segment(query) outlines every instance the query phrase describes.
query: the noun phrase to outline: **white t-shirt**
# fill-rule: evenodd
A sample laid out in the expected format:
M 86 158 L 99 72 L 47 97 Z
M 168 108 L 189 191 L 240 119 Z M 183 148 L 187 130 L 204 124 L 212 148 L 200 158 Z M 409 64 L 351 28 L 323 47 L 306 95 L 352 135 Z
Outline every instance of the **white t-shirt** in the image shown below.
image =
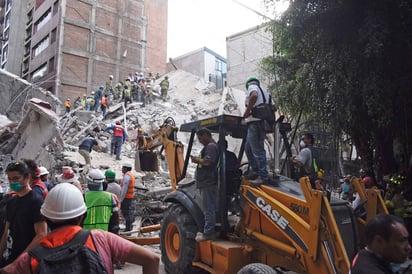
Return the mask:
M 302 163 L 306 173 L 309 174 L 310 174 L 312 166 L 312 157 L 311 150 L 308 148 L 306 147 L 302 149 L 296 157 L 296 160 Z
M 249 102 L 251 95 L 253 91 L 256 91 L 258 96 L 256 101 L 254 105 L 252 106 L 254 107 L 258 105 L 263 103 L 263 99 L 261 90 L 260 90 L 258 85 L 256 84 L 251 83 L 248 87 L 247 94 L 245 100 L 245 105 L 247 106 Z M 250 116 L 245 119 L 246 123 L 254 121 L 258 121 L 261 120 L 261 119 L 253 117 L 251 114 Z M 265 97 L 265 102 L 267 103 L 269 100 L 269 94 L 265 91 L 262 88 L 263 94 Z

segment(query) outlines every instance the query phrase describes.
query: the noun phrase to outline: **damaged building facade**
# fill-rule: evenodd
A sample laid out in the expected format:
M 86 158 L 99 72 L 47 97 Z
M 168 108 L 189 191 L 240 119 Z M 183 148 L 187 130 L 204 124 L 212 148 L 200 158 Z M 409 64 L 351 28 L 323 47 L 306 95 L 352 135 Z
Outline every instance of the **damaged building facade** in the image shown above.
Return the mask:
M 67 97 L 73 98 L 87 94 L 96 89 L 99 84 L 104 84 L 109 75 L 114 75 L 114 81 L 125 79 L 130 73 L 139 72 L 165 73 L 166 68 L 167 38 L 167 0 L 145 1 L 123 0 L 119 1 L 35 0 L 26 0 L 16 1 L 6 0 L 1 2 L 2 28 L 2 42 L 1 67 L 23 78 L 40 86 L 56 95 L 62 100 Z

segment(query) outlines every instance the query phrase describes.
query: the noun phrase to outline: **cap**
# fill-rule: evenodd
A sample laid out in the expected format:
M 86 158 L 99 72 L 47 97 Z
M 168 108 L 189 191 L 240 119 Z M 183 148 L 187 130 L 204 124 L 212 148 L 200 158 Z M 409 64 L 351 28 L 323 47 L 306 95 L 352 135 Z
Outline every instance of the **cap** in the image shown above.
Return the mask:
M 73 170 L 71 169 L 67 169 L 58 177 L 58 181 L 61 183 L 72 183 L 78 180 Z
M 87 210 L 82 193 L 80 191 L 76 186 L 69 184 L 59 184 L 52 188 L 46 197 L 40 211 L 42 215 L 49 219 L 53 221 L 60 221 L 69 220 L 80 216 L 84 214 Z
M 118 119 L 115 123 L 118 125 L 122 124 L 121 123 L 120 119 L 119 121 Z

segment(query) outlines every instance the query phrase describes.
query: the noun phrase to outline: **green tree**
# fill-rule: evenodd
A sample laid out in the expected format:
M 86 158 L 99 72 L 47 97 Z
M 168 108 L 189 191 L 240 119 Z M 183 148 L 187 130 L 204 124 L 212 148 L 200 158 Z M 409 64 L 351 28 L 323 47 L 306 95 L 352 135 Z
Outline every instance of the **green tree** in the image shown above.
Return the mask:
M 275 80 L 272 87 L 278 106 L 294 117 L 298 117 L 301 112 L 304 119 L 310 119 L 324 123 L 335 132 L 348 134 L 356 147 L 364 167 L 374 169 L 380 175 L 406 169 L 412 150 L 412 117 L 409 113 L 412 103 L 412 1 L 402 0 L 295 0 L 290 2 L 290 6 L 279 21 L 273 22 L 272 28 L 276 55 L 261 62 L 264 68 L 272 73 Z M 399 142 L 403 157 L 395 158 L 393 148 L 394 141 Z

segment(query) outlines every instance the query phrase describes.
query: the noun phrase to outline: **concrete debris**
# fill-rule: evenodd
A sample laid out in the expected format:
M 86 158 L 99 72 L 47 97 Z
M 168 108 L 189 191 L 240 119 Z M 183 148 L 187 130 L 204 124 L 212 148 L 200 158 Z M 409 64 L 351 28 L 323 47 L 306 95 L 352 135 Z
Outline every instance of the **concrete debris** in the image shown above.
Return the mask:
M 92 151 L 91 158 L 92 167 L 105 169 L 110 168 L 116 172 L 116 178 L 121 179 L 121 163 L 125 161 L 134 162 L 137 132 L 137 128 L 141 126 L 148 135 L 154 134 L 168 117 L 172 117 L 178 127 L 183 123 L 221 114 L 241 115 L 243 110 L 234 94 L 233 90 L 216 90 L 215 86 L 185 71 L 177 70 L 168 74 L 170 85 L 167 101 L 153 95 L 153 102 L 143 107 L 141 102 L 131 102 L 125 109 L 123 102 L 112 102 L 104 121 L 101 112 L 86 111 L 80 108 L 74 110 L 60 117 L 56 113 L 56 109 L 48 106 L 44 100 L 34 99 L 24 103 L 28 108 L 23 117 L 18 124 L 0 119 L 0 125 L 5 124 L 0 131 L 0 152 L 3 157 L 0 161 L 3 167 L 9 162 L 16 159 L 28 158 L 32 159 L 49 170 L 52 178 L 61 173 L 63 166 L 71 166 L 79 178 L 83 178 L 87 168 L 83 159 L 78 152 L 78 145 L 88 135 L 94 135 L 103 149 L 98 152 Z M 160 161 L 160 171 L 156 173 L 135 172 L 138 184 L 159 192 L 163 194 L 170 190 L 169 176 L 164 161 Z M 126 142 L 122 146 L 121 160 L 115 160 L 115 156 L 110 156 L 110 149 L 111 133 L 103 130 L 108 126 L 114 124 L 117 120 L 122 120 L 122 125 L 127 129 L 128 135 Z M 179 132 L 178 137 L 181 142 L 186 145 L 189 138 L 188 134 Z M 155 82 L 155 86 L 159 85 L 161 78 Z M 201 144 L 195 144 L 200 151 Z M 188 169 L 193 171 L 194 167 Z

